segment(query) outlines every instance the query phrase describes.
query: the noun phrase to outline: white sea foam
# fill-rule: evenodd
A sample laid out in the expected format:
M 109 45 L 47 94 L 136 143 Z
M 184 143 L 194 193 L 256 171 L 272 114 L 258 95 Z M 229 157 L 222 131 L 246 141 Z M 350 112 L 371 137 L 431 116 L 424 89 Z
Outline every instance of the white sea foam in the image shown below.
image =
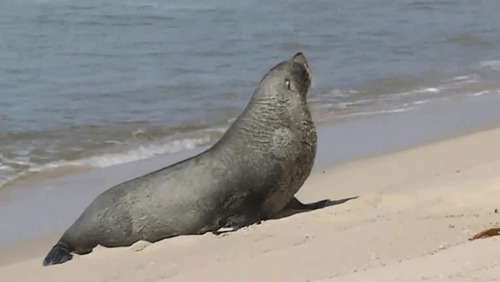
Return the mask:
M 117 153 L 111 153 L 94 156 L 72 161 L 63 160 L 57 161 L 42 165 L 37 165 L 23 158 L 19 159 L 2 159 L 8 163 L 0 165 L 0 171 L 5 173 L 0 173 L 0 187 L 1 187 L 19 178 L 24 176 L 29 172 L 41 172 L 54 169 L 73 166 L 76 167 L 83 167 L 87 166 L 100 168 L 123 164 L 146 159 L 163 154 L 174 153 L 185 150 L 193 149 L 200 146 L 206 145 L 212 142 L 209 134 L 198 138 L 191 138 L 179 139 L 160 144 L 154 144 L 142 146 L 123 152 Z M 12 165 L 23 166 L 27 168 L 15 174 Z
M 191 138 L 175 140 L 165 144 L 155 144 L 138 147 L 122 153 L 113 153 L 90 157 L 74 161 L 59 161 L 50 163 L 46 165 L 29 169 L 32 171 L 42 171 L 48 168 L 55 168 L 69 166 L 78 166 L 107 167 L 150 158 L 156 155 L 179 152 L 179 151 L 192 149 L 207 144 L 211 141 L 209 135 L 199 138 Z
M 487 90 L 483 90 L 485 91 L 481 91 L 469 94 L 469 96 L 481 96 L 485 94 L 487 94 L 491 91 Z
M 489 61 L 484 61 L 479 63 L 479 67 L 482 68 L 488 68 L 495 71 L 500 71 L 500 60 L 487 60 Z
M 402 108 L 386 110 L 374 111 L 359 112 L 345 115 L 343 117 L 365 116 L 377 115 L 382 114 L 388 114 L 405 112 L 414 109 L 409 107 L 407 108 Z
M 432 100 L 418 100 L 420 101 L 415 101 L 411 103 L 415 105 L 430 103 L 429 102 Z
M 9 183 L 12 179 L 14 176 L 12 167 L 5 165 L 0 162 L 0 187 L 1 187 L 7 183 Z
M 429 87 L 427 88 L 422 88 L 405 92 L 402 92 L 398 94 L 399 96 L 404 95 L 412 95 L 426 93 L 437 93 L 441 91 L 441 88 L 435 87 Z
M 478 79 L 478 75 L 476 74 L 472 74 L 470 75 L 466 75 L 456 76 L 450 81 L 459 82 L 476 82 Z
M 147 132 L 143 129 L 138 129 L 133 132 L 132 133 L 133 136 L 136 137 L 139 135 L 145 134 Z
M 373 103 L 374 101 L 374 99 L 362 99 L 358 100 L 350 102 L 341 102 L 337 104 L 337 107 L 342 108 L 342 109 L 349 108 L 357 106 L 369 105 Z
M 348 91 L 343 91 L 338 89 L 334 89 L 329 91 L 324 94 L 320 95 L 321 96 L 326 96 L 338 98 L 339 97 L 347 97 L 351 95 L 352 94 L 356 94 L 356 92 Z
M 434 88 L 430 87 L 432 88 L 426 88 L 420 91 L 424 92 L 435 93 L 440 92 L 440 89 L 438 88 Z
M 11 171 L 12 169 L 11 167 L 4 165 L 0 163 L 0 171 Z
M 0 174 L 0 188 L 7 184 L 8 183 L 9 183 L 13 180 L 9 177 L 1 176 Z
M 457 76 L 452 79 L 454 81 L 461 81 L 466 80 L 470 78 L 470 76 L 465 75 L 463 76 Z
M 103 142 L 106 144 L 112 144 L 117 145 L 124 144 L 124 143 L 119 141 L 113 140 L 108 140 Z M 80 150 L 79 148 L 76 150 Z
M 5 158 L 7 157 L 2 158 L 2 166 L 7 168 L 12 169 L 12 167 L 28 167 L 36 165 L 30 161 L 28 156 L 21 155 L 14 159 L 10 158 Z
M 6 170 L 8 172 L 0 172 L 0 188 L 1 188 L 7 184 L 10 183 L 23 176 L 26 174 L 26 171 L 19 172 L 18 174 L 13 174 L 13 168 L 12 170 L 9 166 Z
M 219 133 L 225 133 L 227 131 L 228 127 L 226 126 L 222 126 L 218 127 L 213 127 L 205 130 L 203 131 L 207 131 Z

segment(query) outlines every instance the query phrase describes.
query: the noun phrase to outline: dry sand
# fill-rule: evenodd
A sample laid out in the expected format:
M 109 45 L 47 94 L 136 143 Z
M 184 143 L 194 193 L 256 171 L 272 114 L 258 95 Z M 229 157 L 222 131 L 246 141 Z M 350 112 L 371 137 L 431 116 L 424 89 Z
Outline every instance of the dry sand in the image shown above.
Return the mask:
M 97 248 L 91 255 L 77 256 L 69 263 L 48 267 L 41 267 L 42 259 L 60 234 L 16 245 L 1 251 L 0 281 L 134 281 L 393 281 L 500 281 L 500 236 L 472 241 L 467 239 L 483 229 L 500 226 L 500 196 L 500 129 L 494 129 L 382 156 L 357 161 L 335 167 L 317 168 L 299 194 L 299 198 L 306 202 L 329 198 L 333 200 L 358 197 L 320 210 L 297 214 L 220 236 L 211 235 L 178 237 L 151 244 L 140 242 L 130 248 Z

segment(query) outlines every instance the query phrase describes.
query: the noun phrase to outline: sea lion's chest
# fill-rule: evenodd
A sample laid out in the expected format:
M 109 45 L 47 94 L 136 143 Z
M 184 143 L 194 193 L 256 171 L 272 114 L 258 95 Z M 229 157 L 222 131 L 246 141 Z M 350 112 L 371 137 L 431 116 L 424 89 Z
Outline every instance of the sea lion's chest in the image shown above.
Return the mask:
M 298 191 L 310 174 L 314 163 L 317 145 L 317 137 L 315 128 L 313 122 L 308 120 L 307 125 L 298 129 L 280 129 L 274 138 L 274 146 L 272 155 L 279 164 L 279 173 L 274 185 L 262 206 L 262 210 L 264 214 L 271 216 L 281 211 L 284 207 Z

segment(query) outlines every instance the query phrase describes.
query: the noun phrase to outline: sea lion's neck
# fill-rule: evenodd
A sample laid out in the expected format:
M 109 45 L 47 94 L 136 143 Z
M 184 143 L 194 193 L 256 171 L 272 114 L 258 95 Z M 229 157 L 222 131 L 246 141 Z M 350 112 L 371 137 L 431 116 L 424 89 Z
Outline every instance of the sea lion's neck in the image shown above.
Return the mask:
M 302 127 L 314 127 L 306 101 L 298 100 L 281 98 L 277 95 L 270 96 L 264 95 L 258 95 L 261 93 L 255 93 L 250 100 L 247 106 L 236 120 L 226 132 L 220 141 L 231 143 L 232 140 L 237 140 L 240 144 L 242 140 L 252 140 L 252 142 L 248 142 L 249 147 L 254 144 L 262 147 L 262 143 L 268 143 L 272 141 L 276 131 L 282 128 L 296 129 L 299 132 L 305 132 L 309 130 Z
M 286 126 L 285 109 L 286 105 L 281 101 L 273 97 L 252 97 L 247 106 L 232 126 L 232 129 L 237 131 L 239 135 L 249 135 L 253 137 L 261 136 L 263 137 L 272 133 L 278 128 L 282 126 Z

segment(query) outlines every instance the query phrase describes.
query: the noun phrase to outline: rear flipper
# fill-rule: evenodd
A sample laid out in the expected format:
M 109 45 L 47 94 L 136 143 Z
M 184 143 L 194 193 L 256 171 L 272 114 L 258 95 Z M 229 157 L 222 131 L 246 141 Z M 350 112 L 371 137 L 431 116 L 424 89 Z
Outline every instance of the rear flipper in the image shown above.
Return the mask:
M 58 243 L 51 249 L 45 258 L 43 262 L 43 266 L 53 265 L 57 264 L 61 264 L 68 261 L 72 259 L 73 256 L 68 248 L 59 243 Z
M 284 210 L 313 210 L 325 207 L 329 204 L 332 202 L 329 200 L 324 200 L 307 204 L 302 203 L 295 197 L 294 196 L 290 202 L 285 206 Z

